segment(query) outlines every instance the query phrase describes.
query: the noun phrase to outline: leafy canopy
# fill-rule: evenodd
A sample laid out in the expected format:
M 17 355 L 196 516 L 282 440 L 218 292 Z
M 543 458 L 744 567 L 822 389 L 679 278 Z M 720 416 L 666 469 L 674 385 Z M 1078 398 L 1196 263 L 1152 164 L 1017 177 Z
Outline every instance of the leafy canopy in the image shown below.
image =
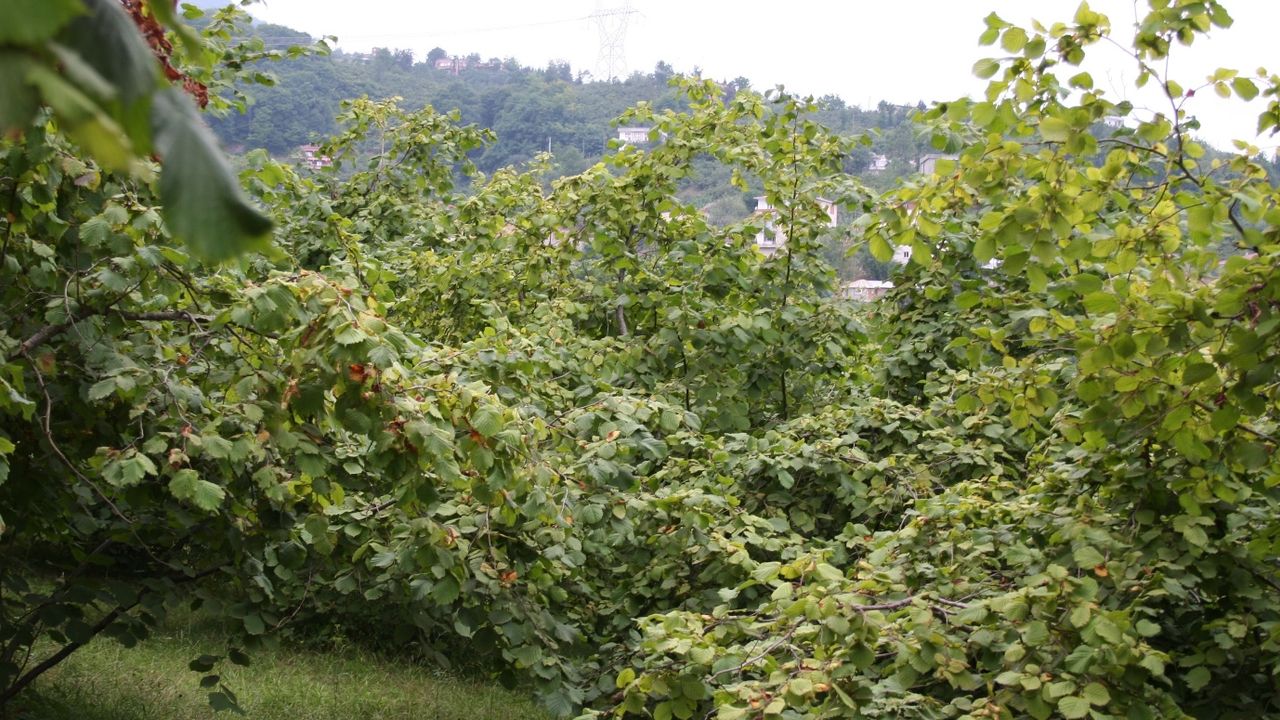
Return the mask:
M 815 122 L 818 104 L 779 93 L 725 95 L 713 83 L 677 78 L 685 110 L 638 105 L 623 120 L 651 125 L 662 142 L 613 150 L 601 164 L 543 189 L 543 167 L 479 175 L 468 161 L 493 135 L 438 111 L 406 112 L 394 101 L 352 100 L 323 151 L 335 167 L 310 173 L 252 154 L 241 180 L 278 227 L 274 245 L 212 270 L 180 244 L 163 178 L 189 183 L 163 156 L 160 180 L 109 162 L 53 99 L 0 148 L 3 326 L 0 330 L 0 550 L 0 683 L 5 701 L 96 634 L 135 643 L 174 602 L 194 602 L 226 623 L 231 645 L 192 662 L 217 709 L 240 706 L 215 670 L 267 636 L 310 637 L 333 628 L 425 657 L 464 656 L 505 681 L 528 683 L 555 712 L 584 717 L 1230 718 L 1276 714 L 1280 640 L 1280 469 L 1276 459 L 1280 194 L 1252 146 L 1216 159 L 1194 137 L 1192 93 L 1160 71 L 1168 54 L 1231 21 L 1216 1 L 1154 2 L 1132 46 L 1140 81 L 1159 84 L 1169 110 L 1149 112 L 1111 101 L 1075 66 L 1111 33 L 1110 20 L 1082 5 L 1072 21 L 1021 29 L 990 15 L 982 41 L 1004 54 L 974 66 L 990 82 L 985 96 L 937 105 L 918 118 L 937 148 L 956 150 L 932 172 L 877 195 L 843 171 L 855 144 Z M 885 300 L 863 307 L 838 299 L 822 250 L 829 230 L 819 197 L 857 214 L 856 239 L 882 258 L 905 244 L 913 253 Z M 758 182 L 776 213 L 720 226 L 677 198 L 680 180 L 712 161 L 743 187 Z M 1262 129 L 1280 109 L 1280 76 L 1220 70 L 1202 86 L 1263 105 Z M 766 221 L 787 234 L 784 250 L 766 259 L 753 246 Z M 26 36 L 7 40 L 29 64 L 44 56 Z

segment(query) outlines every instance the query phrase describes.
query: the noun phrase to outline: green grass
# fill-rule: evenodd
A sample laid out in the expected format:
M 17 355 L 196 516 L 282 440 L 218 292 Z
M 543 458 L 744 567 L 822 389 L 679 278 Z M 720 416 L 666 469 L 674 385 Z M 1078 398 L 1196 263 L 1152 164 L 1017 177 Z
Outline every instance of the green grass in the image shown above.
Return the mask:
M 224 662 L 224 680 L 237 695 L 250 720 L 396 720 L 542 720 L 549 717 L 527 698 L 495 686 L 450 677 L 421 665 L 398 662 L 355 649 L 326 652 L 283 648 L 254 650 L 251 667 L 243 668 Z M 182 720 L 213 717 L 205 691 L 198 687 L 199 674 L 187 670 L 187 662 L 204 653 L 218 654 L 223 646 L 203 628 L 168 627 L 130 650 L 108 639 L 96 639 L 37 681 L 30 690 L 13 702 L 9 712 L 21 720 Z M 224 711 L 218 718 L 237 717 Z

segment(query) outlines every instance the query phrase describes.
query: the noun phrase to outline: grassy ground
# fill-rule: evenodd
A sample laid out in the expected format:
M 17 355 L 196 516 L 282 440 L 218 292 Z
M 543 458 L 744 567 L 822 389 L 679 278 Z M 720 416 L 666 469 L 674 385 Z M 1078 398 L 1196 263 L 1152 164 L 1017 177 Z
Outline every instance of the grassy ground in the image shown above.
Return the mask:
M 244 668 L 225 663 L 224 679 L 238 697 L 250 720 L 396 720 L 543 720 L 547 718 L 529 699 L 497 687 L 444 676 L 428 668 L 396 662 L 357 650 L 326 652 L 280 649 L 254 651 L 251 667 Z M 218 654 L 222 646 L 205 631 L 173 626 L 130 650 L 106 638 L 95 641 L 38 680 L 33 689 L 13 702 L 14 717 L 23 720 L 182 720 L 212 717 L 205 690 L 198 688 L 199 675 L 186 669 L 188 661 L 204 653 Z M 228 713 L 218 714 L 222 718 L 236 717 Z

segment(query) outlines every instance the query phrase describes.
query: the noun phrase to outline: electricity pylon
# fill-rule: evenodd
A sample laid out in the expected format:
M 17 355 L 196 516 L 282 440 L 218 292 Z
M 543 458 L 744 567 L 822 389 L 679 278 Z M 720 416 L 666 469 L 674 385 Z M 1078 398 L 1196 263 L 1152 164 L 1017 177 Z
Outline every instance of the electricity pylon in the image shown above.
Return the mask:
M 625 1 L 620 7 L 604 8 L 603 3 L 598 1 L 596 9 L 588 18 L 594 21 L 599 31 L 600 45 L 596 69 L 597 77 L 610 81 L 626 73 L 626 63 L 624 43 L 630 16 L 638 12 L 630 7 L 629 1 Z

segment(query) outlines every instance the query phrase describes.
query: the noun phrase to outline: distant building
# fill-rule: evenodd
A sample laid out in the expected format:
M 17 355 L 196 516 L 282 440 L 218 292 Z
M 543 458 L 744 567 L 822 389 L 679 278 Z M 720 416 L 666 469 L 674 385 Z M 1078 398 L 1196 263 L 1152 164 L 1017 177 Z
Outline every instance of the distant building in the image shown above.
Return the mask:
M 621 143 L 634 145 L 647 144 L 649 140 L 651 128 L 642 126 L 627 126 L 617 128 L 617 138 Z
M 456 57 L 440 58 L 435 61 L 433 67 L 437 70 L 449 71 L 456 75 L 461 71 L 468 68 L 469 62 L 467 58 L 454 56 Z
M 320 146 L 309 144 L 300 146 L 297 153 L 302 164 L 306 167 L 312 170 L 318 170 L 332 166 L 333 163 L 330 157 L 320 153 Z
M 777 226 L 771 218 L 778 213 L 776 209 L 770 206 L 765 196 L 757 196 L 755 214 L 764 218 L 764 228 L 756 235 L 756 246 L 764 255 L 768 257 L 773 255 L 786 244 L 787 237 L 784 229 Z M 834 227 L 838 224 L 838 207 L 833 201 L 818 197 L 817 202 L 830 219 L 827 226 Z
M 889 165 L 889 160 L 887 156 L 882 154 L 873 154 L 868 165 L 868 171 L 876 173 L 886 171 Z
M 910 260 L 912 256 L 912 247 L 908 244 L 894 247 L 894 253 L 891 262 L 901 265 L 906 265 Z M 1001 262 L 998 258 L 992 258 L 985 262 L 980 264 L 980 268 L 988 270 L 994 269 L 1000 266 Z
M 893 282 L 862 279 L 844 283 L 841 287 L 841 296 L 847 299 L 865 302 L 873 301 L 881 297 L 894 287 Z

